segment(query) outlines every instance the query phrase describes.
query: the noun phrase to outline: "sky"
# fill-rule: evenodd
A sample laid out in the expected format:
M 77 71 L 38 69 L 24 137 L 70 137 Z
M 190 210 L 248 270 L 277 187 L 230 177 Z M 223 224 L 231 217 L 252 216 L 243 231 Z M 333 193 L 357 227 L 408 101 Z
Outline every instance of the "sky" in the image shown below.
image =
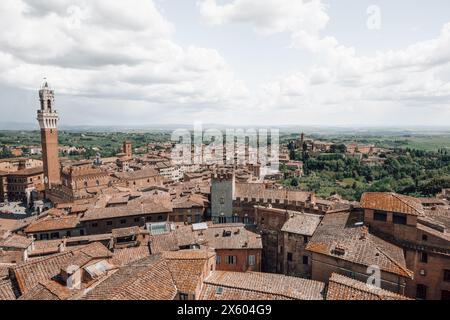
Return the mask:
M 126 125 L 191 124 L 195 122 L 240 125 L 392 126 L 450 126 L 450 2 L 446 0 L 377 0 L 126 0 L 1 0 L 0 5 L 0 122 L 37 123 L 38 91 L 45 76 L 56 93 L 56 105 L 63 125 Z

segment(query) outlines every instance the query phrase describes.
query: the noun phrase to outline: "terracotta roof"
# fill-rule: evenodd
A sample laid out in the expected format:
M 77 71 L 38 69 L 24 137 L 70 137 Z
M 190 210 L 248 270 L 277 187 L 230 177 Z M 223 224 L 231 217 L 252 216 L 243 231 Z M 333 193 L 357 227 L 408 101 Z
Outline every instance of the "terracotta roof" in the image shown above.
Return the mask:
M 204 199 L 196 197 L 190 196 L 185 197 L 177 198 L 172 201 L 173 205 L 173 208 L 180 209 L 186 209 L 195 207 L 199 207 L 203 208 L 205 206 L 204 203 L 208 201 L 206 198 Z
M 136 180 L 154 177 L 159 175 L 159 173 L 154 169 L 150 168 L 146 168 L 141 170 L 128 172 L 121 172 L 115 173 L 115 176 L 120 179 L 127 180 Z
M 170 202 L 145 202 L 143 203 L 135 203 L 124 206 L 119 207 L 97 208 L 89 209 L 80 220 L 83 221 L 88 221 L 106 219 L 121 217 L 133 216 L 149 214 L 167 213 L 172 212 L 172 207 Z
M 150 245 L 150 249 L 152 254 L 156 254 L 161 253 L 167 251 L 174 251 L 179 250 L 179 247 L 176 235 L 173 231 L 171 233 L 155 235 L 150 236 L 149 245 Z
M 49 231 L 64 230 L 76 228 L 79 223 L 79 218 L 76 216 L 66 216 L 68 217 L 56 218 L 49 218 L 49 217 L 38 220 L 30 224 L 25 230 L 26 233 L 30 233 L 43 232 Z
M 382 271 L 396 274 L 401 276 L 408 277 L 412 277 L 412 272 L 406 268 L 405 258 L 402 249 L 379 238 L 369 233 L 367 227 L 354 225 L 358 220 L 354 218 L 356 214 L 347 212 L 341 212 L 339 213 L 326 214 L 307 246 L 306 249 L 312 252 L 322 254 L 365 266 L 378 265 Z
M 420 216 L 424 214 L 423 207 L 419 199 L 408 196 L 392 193 L 375 192 L 373 193 L 363 193 L 361 200 L 361 207 L 365 209 L 369 209 L 380 210 L 390 212 L 394 212 Z
M 307 279 L 292 277 L 276 274 L 249 272 L 245 273 L 221 271 L 215 271 L 205 280 L 201 295 L 201 300 L 284 300 L 288 299 L 301 300 L 323 300 L 325 284 L 321 282 Z
M 277 198 L 280 202 L 284 202 L 286 200 L 290 201 L 294 201 L 304 203 L 308 201 L 312 194 L 311 192 L 296 191 L 292 190 L 282 189 L 274 189 L 266 188 L 265 184 L 259 183 L 235 183 L 235 198 L 239 197 L 242 201 L 245 197 L 250 200 L 253 198 L 257 199 L 259 202 L 259 199 L 264 199 L 265 202 L 268 199 L 272 199 L 274 202 Z
M 321 216 L 311 214 L 301 213 L 296 213 L 290 218 L 286 222 L 282 227 L 281 231 L 291 233 L 309 236 L 312 236 L 315 231 L 321 220 Z
M 128 265 L 134 262 L 145 258 L 150 256 L 150 250 L 148 246 L 139 246 L 135 247 L 119 249 L 115 249 L 113 253 L 113 257 L 111 261 L 114 265 L 119 266 L 119 267 Z
M 334 272 L 329 280 L 326 299 L 329 300 L 411 300 L 404 296 L 373 286 L 367 284 L 335 273 Z
M 22 249 L 26 249 L 32 244 L 33 240 L 27 237 L 15 234 L 11 235 L 5 239 L 1 239 L 0 242 L 0 248 L 11 248 Z
M 77 293 L 73 291 L 75 290 L 71 290 L 64 285 L 59 283 L 55 281 L 48 281 L 44 282 L 40 282 L 30 290 L 24 294 L 25 295 L 20 296 L 18 300 L 37 300 L 41 301 L 58 300 L 65 300 Z
M 177 291 L 170 272 L 165 260 L 161 255 L 152 255 L 147 258 L 140 260 L 121 268 L 116 272 L 104 280 L 98 285 L 87 293 L 83 298 L 86 300 L 171 300 L 176 296 Z
M 7 278 L 8 278 L 9 274 L 9 268 L 10 268 L 16 265 L 14 264 L 6 264 L 0 263 L 0 280 Z
M 193 295 L 199 290 L 203 280 L 210 271 L 207 263 L 210 258 L 215 257 L 215 253 L 204 250 L 182 250 L 184 251 L 170 252 L 165 252 L 163 256 L 171 273 L 173 280 L 178 291 L 187 294 Z
M 139 235 L 141 231 L 142 230 L 138 227 L 137 226 L 133 227 L 123 228 L 113 229 L 112 232 L 112 237 L 115 238 L 130 237 L 128 236 Z
M 198 243 L 203 243 L 209 247 L 217 249 L 262 249 L 262 242 L 261 235 L 258 234 L 245 229 L 244 225 L 240 224 L 228 224 L 226 225 L 213 225 L 208 227 L 208 229 L 200 231 L 196 231 Z
M 40 283 L 45 282 L 49 280 L 60 273 L 61 269 L 73 264 L 81 267 L 92 260 L 108 258 L 112 256 L 111 252 L 101 244 L 96 242 L 86 246 L 46 257 L 38 258 L 31 261 L 20 264 L 12 268 L 12 270 L 16 279 L 21 293 L 24 294 Z
M 247 230 L 243 224 L 237 223 L 231 224 L 209 225 L 207 229 L 194 231 L 191 225 L 184 225 L 178 226 L 175 230 L 165 234 L 151 236 L 150 241 L 150 246 L 153 254 L 165 251 L 175 251 L 182 247 L 194 245 L 202 245 L 216 249 L 262 249 L 262 237 L 258 234 Z
M 27 176 L 34 175 L 43 174 L 43 167 L 33 167 L 35 168 L 31 168 L 17 171 L 9 173 L 10 176 Z
M 9 280 L 0 280 L 0 301 L 5 300 L 16 300 L 16 295 L 12 282 Z

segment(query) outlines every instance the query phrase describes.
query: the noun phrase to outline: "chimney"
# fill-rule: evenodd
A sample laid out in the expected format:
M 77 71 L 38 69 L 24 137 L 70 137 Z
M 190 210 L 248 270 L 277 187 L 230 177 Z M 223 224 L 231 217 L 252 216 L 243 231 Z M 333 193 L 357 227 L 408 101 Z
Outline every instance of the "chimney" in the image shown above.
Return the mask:
M 65 251 L 66 249 L 66 244 L 67 240 L 66 239 L 62 239 L 64 240 L 59 244 L 58 248 L 58 252 L 61 253 Z
M 66 285 L 67 288 L 71 290 L 77 290 L 81 289 L 81 271 L 80 267 L 73 265 L 69 265 L 66 269 L 62 269 L 60 273 L 62 280 Z

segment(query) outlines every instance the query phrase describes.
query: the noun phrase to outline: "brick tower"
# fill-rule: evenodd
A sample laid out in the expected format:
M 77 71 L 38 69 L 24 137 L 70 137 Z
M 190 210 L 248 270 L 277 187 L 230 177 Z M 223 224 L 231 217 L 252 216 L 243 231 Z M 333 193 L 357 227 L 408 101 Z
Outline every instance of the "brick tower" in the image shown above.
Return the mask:
M 132 146 L 132 142 L 130 141 L 124 141 L 123 146 L 123 150 L 122 152 L 128 157 L 132 157 L 133 155 Z
M 39 123 L 41 131 L 41 139 L 44 170 L 44 179 L 46 190 L 50 189 L 52 185 L 60 183 L 60 166 L 58 154 L 58 139 L 57 126 L 59 118 L 57 112 L 54 108 L 54 91 L 50 89 L 47 82 L 45 82 L 39 92 L 40 104 L 40 108 L 37 113 L 37 119 Z

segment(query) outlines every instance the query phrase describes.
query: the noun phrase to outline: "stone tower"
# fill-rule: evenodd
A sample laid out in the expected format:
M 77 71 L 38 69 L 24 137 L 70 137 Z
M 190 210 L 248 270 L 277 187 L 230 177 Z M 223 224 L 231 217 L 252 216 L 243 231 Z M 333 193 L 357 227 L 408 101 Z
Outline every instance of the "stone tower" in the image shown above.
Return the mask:
M 233 222 L 233 201 L 235 194 L 235 177 L 234 173 L 230 172 L 221 172 L 213 174 L 211 182 L 211 211 L 212 219 L 214 223 L 229 223 Z
M 41 133 L 42 154 L 44 167 L 44 179 L 46 190 L 50 189 L 52 185 L 60 183 L 60 166 L 58 152 L 58 139 L 57 126 L 59 118 L 57 112 L 54 108 L 54 91 L 50 89 L 47 82 L 45 82 L 39 92 L 40 104 L 40 108 L 37 113 L 37 119 L 40 125 Z
M 132 157 L 133 154 L 132 149 L 132 142 L 130 141 L 124 141 L 123 146 L 123 150 L 122 152 L 128 157 Z

